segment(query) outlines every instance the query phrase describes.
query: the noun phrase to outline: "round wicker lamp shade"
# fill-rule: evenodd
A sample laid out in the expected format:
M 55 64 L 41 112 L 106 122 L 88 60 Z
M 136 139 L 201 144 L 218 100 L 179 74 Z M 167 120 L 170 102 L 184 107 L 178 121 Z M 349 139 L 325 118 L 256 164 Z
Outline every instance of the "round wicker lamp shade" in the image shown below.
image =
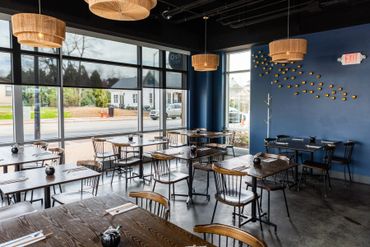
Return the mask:
M 269 55 L 272 59 L 272 62 L 281 63 L 285 63 L 295 61 L 299 61 L 303 60 L 305 55 L 307 52 L 307 40 L 303 39 L 283 39 L 279 40 L 273 41 L 269 43 Z
M 25 45 L 34 47 L 51 48 L 60 48 L 65 38 L 65 22 L 53 17 L 45 15 L 40 14 L 28 13 L 19 13 L 21 14 L 16 14 L 11 17 L 13 35 L 16 36 L 19 43 Z
M 150 15 L 150 11 L 156 6 L 158 0 L 85 0 L 89 5 L 90 11 L 96 15 L 107 19 L 125 21 L 134 21 L 141 20 L 146 18 Z
M 213 71 L 217 70 L 219 63 L 219 56 L 215 54 L 211 54 L 207 53 L 209 54 L 201 54 L 193 55 L 192 58 L 192 66 L 193 66 L 195 71 L 199 71 L 204 72 L 209 71 Z

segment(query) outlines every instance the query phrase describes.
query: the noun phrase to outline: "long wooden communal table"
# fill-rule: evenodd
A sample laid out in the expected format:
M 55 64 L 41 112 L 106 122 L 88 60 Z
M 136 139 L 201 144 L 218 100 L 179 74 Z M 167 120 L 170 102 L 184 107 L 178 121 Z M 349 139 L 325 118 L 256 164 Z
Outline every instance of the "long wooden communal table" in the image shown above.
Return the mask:
M 3 174 L 0 174 L 0 191 L 6 196 L 10 195 L 15 194 L 17 198 L 17 201 L 20 201 L 20 193 L 28 191 L 35 189 L 44 189 L 44 207 L 48 209 L 51 205 L 50 194 L 50 187 L 55 185 L 72 182 L 94 177 L 100 176 L 100 173 L 84 167 L 79 167 L 73 164 L 66 165 L 59 165 L 55 166 L 55 174 L 52 176 L 46 176 L 44 168 L 33 169 Z M 17 179 L 21 179 L 18 182 Z M 82 169 L 75 169 L 80 168 Z
M 188 197 L 186 202 L 189 206 L 192 202 L 192 199 L 193 195 L 197 195 L 199 193 L 194 193 L 193 190 L 193 162 L 200 159 L 204 158 L 208 158 L 211 159 L 211 157 L 223 154 L 224 153 L 222 150 L 210 148 L 198 148 L 196 153 L 194 154 L 191 153 L 191 148 L 188 146 L 183 146 L 185 147 L 174 148 L 158 151 L 156 152 L 158 153 L 177 158 L 178 159 L 186 161 L 188 165 L 189 178 L 188 189 Z M 202 195 L 204 194 L 200 194 L 198 195 Z
M 2 243 L 38 231 L 43 230 L 44 234 L 52 233 L 44 240 L 34 244 L 33 246 L 53 247 L 62 246 L 102 246 L 100 242 L 100 234 L 110 226 L 114 226 L 121 225 L 121 241 L 120 246 L 130 247 L 143 246 L 169 247 L 202 246 L 213 246 L 213 245 L 175 225 L 160 218 L 141 208 L 137 208 L 114 216 L 105 213 L 105 210 L 116 207 L 128 202 L 129 201 L 116 194 L 101 196 L 74 203 L 64 205 L 19 217 L 14 219 L 4 221 L 0 223 L 0 243 Z
M 19 148 L 18 154 L 13 154 L 10 146 L 0 147 L 0 167 L 3 167 L 3 173 L 8 173 L 8 166 L 15 166 L 15 170 L 19 172 L 20 165 L 28 163 L 40 162 L 42 161 L 58 159 L 60 157 L 56 154 L 53 154 L 43 149 L 31 146 L 26 146 Z
M 263 179 L 274 175 L 287 170 L 291 168 L 297 167 L 297 163 L 286 161 L 279 159 L 270 159 L 272 158 L 265 159 L 261 158 L 261 165 L 256 167 L 253 163 L 254 155 L 245 155 L 216 163 L 220 166 L 227 169 L 234 169 L 244 173 L 252 178 L 252 190 L 257 196 L 257 179 Z M 258 220 L 257 213 L 256 201 L 251 202 L 251 216 L 244 224 L 250 221 L 254 221 Z M 275 225 L 269 221 L 263 221 L 263 222 L 271 225 Z

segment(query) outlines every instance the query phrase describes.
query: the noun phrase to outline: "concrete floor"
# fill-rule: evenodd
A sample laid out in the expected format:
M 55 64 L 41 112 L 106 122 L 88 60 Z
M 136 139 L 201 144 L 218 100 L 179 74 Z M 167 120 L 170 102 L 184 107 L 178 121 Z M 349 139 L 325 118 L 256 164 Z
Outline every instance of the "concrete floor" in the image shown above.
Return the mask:
M 286 189 L 291 218 L 287 218 L 282 192 L 271 192 L 271 220 L 279 226 L 276 235 L 273 228 L 263 224 L 264 229 L 261 233 L 258 223 L 248 223 L 241 228 L 264 239 L 269 246 L 349 246 L 370 246 L 370 186 L 361 184 L 346 185 L 342 180 L 332 180 L 333 190 L 328 193 L 328 197 L 324 198 L 320 190 L 320 184 L 312 180 L 299 191 Z M 211 175 L 211 199 L 209 203 L 204 197 L 194 197 L 195 204 L 187 209 L 185 198 L 177 197 L 175 201 L 171 201 L 171 216 L 170 221 L 191 232 L 194 225 L 199 224 L 206 224 L 210 222 L 215 200 L 213 196 L 215 192 L 213 177 Z M 125 188 L 124 180 L 115 179 L 113 186 L 110 185 L 110 177 L 99 189 L 99 195 L 116 192 L 124 196 L 128 194 Z M 215 219 L 216 223 L 232 224 L 232 207 L 226 206 L 219 203 Z M 142 182 L 136 179 L 130 181 L 128 191 L 151 190 L 152 184 Z M 200 171 L 195 174 L 194 188 L 198 191 L 205 190 L 205 173 Z M 180 182 L 176 187 L 176 193 L 187 193 L 187 187 L 186 182 Z M 167 196 L 167 186 L 158 184 L 155 191 Z M 179 164 L 178 169 L 186 171 L 186 164 Z M 68 185 L 65 190 L 70 191 L 77 186 Z M 267 205 L 267 197 L 264 196 L 264 206 Z M 246 206 L 246 213 L 250 212 L 250 207 Z M 34 205 L 40 207 L 38 202 Z

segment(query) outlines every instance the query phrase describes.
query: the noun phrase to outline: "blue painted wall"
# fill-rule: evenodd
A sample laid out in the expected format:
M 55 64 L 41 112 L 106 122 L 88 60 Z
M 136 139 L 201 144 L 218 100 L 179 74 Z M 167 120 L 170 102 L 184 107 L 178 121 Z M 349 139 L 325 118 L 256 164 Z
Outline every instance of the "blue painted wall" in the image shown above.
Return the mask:
M 266 126 L 265 122 L 267 109 L 264 101 L 269 91 L 272 97 L 272 107 L 271 136 L 278 134 L 285 134 L 303 137 L 312 136 L 337 140 L 354 140 L 360 143 L 355 148 L 353 165 L 355 174 L 370 176 L 370 161 L 369 156 L 370 152 L 370 58 L 365 60 L 359 65 L 342 66 L 337 60 L 343 53 L 360 52 L 370 57 L 370 25 L 362 25 L 349 28 L 311 34 L 302 36 L 308 40 L 308 53 L 302 63 L 304 75 L 294 80 L 283 81 L 281 76 L 277 79 L 283 83 L 284 89 L 270 84 L 274 79 L 274 72 L 260 78 L 261 70 L 252 68 L 251 79 L 251 154 L 263 150 L 263 140 L 266 135 Z M 324 92 L 330 94 L 328 84 L 333 84 L 337 87 L 341 86 L 350 95 L 358 95 L 358 100 L 341 101 L 341 97 L 337 95 L 337 100 L 333 101 L 323 96 Z M 299 83 L 304 80 L 316 83 L 314 87 L 309 86 L 289 89 L 285 86 L 289 83 L 293 85 Z M 317 82 L 324 82 L 323 91 L 320 99 L 313 98 L 317 93 Z M 256 54 L 260 51 L 268 53 L 267 45 L 252 47 L 252 54 Z M 301 91 L 305 88 L 315 90 L 315 95 L 301 93 L 298 97 L 293 95 L 295 91 Z M 308 76 L 309 71 L 315 72 L 314 76 Z M 318 74 L 322 75 L 320 79 L 314 77 Z
M 190 129 L 199 128 L 206 128 L 215 131 L 219 131 L 223 129 L 225 125 L 224 121 L 225 119 L 224 113 L 225 95 L 224 69 L 224 54 L 220 53 L 220 65 L 217 71 L 213 72 L 196 72 L 192 69 L 189 73 L 189 79 L 188 81 L 189 85 L 188 116 L 189 116 L 188 125 Z

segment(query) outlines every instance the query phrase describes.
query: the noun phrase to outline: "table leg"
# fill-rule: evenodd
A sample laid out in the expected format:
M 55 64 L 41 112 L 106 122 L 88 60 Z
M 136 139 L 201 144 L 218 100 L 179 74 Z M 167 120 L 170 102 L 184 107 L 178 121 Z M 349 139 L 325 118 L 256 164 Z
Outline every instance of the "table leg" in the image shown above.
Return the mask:
M 186 202 L 188 205 L 192 202 L 193 190 L 193 177 L 192 164 L 192 160 L 189 160 L 188 163 L 189 174 L 188 189 L 188 197 Z
M 257 200 L 253 200 L 251 206 L 252 221 L 255 222 L 257 218 L 256 216 L 257 214 L 256 210 L 258 201 Z M 254 194 L 257 199 L 258 194 L 257 196 L 257 179 L 256 177 L 252 177 L 252 191 Z
M 142 166 L 144 166 L 143 162 L 144 164 L 143 157 L 143 146 L 140 146 L 139 149 L 139 157 L 140 161 L 139 170 L 139 176 L 140 178 L 144 178 L 144 167 Z
M 20 171 L 20 165 L 18 164 L 16 165 L 15 166 L 15 171 Z
M 3 166 L 3 173 L 8 173 L 8 166 Z
M 51 207 L 50 192 L 50 186 L 46 186 L 45 188 L 44 186 L 44 208 L 46 209 Z
M 299 178 L 298 169 L 298 164 L 295 168 L 295 182 L 298 183 L 298 176 Z M 299 153 L 298 150 L 295 150 L 295 161 L 297 165 L 299 161 L 298 160 Z

